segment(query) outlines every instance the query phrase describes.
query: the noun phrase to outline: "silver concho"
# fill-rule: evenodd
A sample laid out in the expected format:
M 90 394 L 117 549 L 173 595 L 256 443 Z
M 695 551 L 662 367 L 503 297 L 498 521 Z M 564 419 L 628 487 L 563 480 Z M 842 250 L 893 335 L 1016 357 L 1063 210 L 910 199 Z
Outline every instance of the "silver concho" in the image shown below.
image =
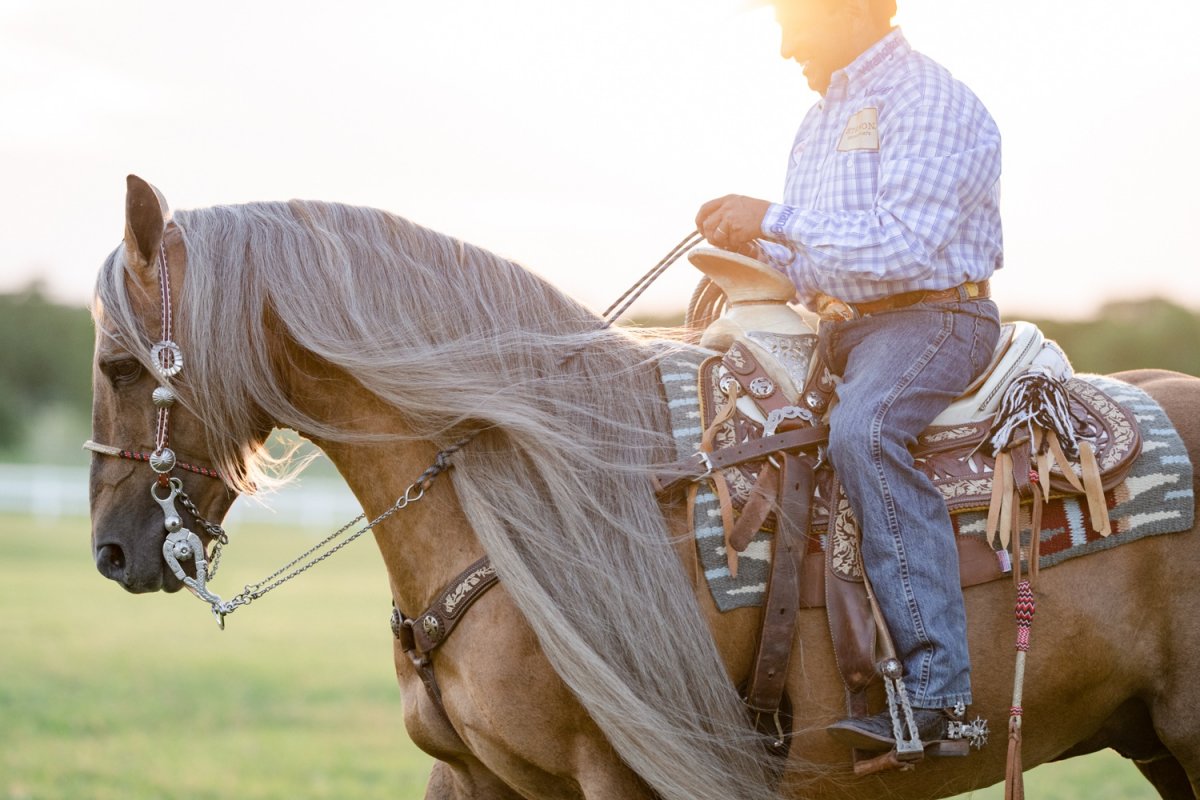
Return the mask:
M 152 396 L 152 403 L 158 408 L 169 408 L 175 403 L 176 397 L 172 390 L 167 387 L 161 386 L 154 389 Z
M 153 470 L 158 473 L 163 474 L 170 472 L 176 464 L 176 456 L 172 450 L 168 448 L 163 448 L 150 454 L 149 463 Z
M 183 365 L 183 356 L 180 348 L 175 342 L 168 340 L 163 340 L 154 345 L 151 350 L 151 359 L 159 373 L 164 377 L 169 378 L 179 373 Z
M 823 412 L 827 405 L 825 397 L 817 391 L 810 391 L 805 396 L 805 404 L 811 409 L 818 412 Z
M 750 382 L 749 389 L 751 395 L 756 398 L 761 399 L 769 397 L 774 393 L 776 388 L 774 383 L 770 379 L 763 377 L 757 377 Z
M 903 668 L 900 662 L 894 658 L 888 658 L 878 665 L 880 673 L 884 678 L 891 680 L 898 680 L 904 676 Z
M 422 626 L 425 632 L 430 639 L 435 641 L 439 639 L 441 635 L 441 627 L 437 619 L 431 616 L 425 616 L 422 621 Z

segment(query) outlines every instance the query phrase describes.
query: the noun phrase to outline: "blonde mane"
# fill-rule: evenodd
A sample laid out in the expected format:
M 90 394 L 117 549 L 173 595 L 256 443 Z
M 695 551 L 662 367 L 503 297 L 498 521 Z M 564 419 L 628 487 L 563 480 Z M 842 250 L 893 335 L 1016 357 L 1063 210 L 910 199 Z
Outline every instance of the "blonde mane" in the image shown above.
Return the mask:
M 347 373 L 400 414 L 409 437 L 443 446 L 467 432 L 483 432 L 454 458 L 453 484 L 468 519 L 517 605 L 536 632 L 547 656 L 629 765 L 665 798 L 773 798 L 767 766 L 704 623 L 645 475 L 648 465 L 668 459 L 666 412 L 653 364 L 660 347 L 624 330 L 600 331 L 597 317 L 524 269 L 490 253 L 381 211 L 315 202 L 293 201 L 175 212 L 188 252 L 187 277 L 176 302 L 177 338 L 185 354 L 187 383 L 179 398 L 207 427 L 214 465 L 245 489 L 262 482 L 269 457 L 253 444 L 264 420 L 333 442 L 382 437 L 309 417 L 291 401 L 276 372 L 280 336 Z M 106 333 L 145 348 L 150 339 L 131 309 L 118 256 L 102 269 L 96 292 Z

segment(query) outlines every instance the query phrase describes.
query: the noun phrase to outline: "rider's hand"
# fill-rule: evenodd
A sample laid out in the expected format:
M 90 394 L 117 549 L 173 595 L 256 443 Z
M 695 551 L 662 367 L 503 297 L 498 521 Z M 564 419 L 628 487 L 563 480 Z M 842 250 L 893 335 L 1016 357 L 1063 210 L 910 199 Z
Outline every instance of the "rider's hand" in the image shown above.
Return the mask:
M 704 204 L 696 216 L 696 226 L 708 242 L 717 247 L 740 252 L 755 239 L 761 236 L 761 225 L 770 205 L 768 201 L 737 195 L 727 195 Z

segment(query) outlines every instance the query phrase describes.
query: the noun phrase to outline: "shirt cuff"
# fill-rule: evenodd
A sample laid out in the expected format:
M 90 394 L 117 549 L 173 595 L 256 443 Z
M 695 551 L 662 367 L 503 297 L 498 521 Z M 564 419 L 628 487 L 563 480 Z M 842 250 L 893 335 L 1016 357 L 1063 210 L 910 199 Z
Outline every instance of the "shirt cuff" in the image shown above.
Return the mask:
M 764 236 L 774 241 L 787 242 L 791 241 L 787 231 L 787 225 L 797 212 L 797 208 L 777 203 L 770 204 L 761 224 L 761 230 Z

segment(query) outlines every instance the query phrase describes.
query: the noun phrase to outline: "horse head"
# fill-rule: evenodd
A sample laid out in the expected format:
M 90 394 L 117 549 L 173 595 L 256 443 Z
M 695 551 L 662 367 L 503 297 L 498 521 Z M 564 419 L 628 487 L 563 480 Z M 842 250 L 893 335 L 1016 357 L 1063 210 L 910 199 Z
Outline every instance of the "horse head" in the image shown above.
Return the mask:
M 161 192 L 132 174 L 128 179 L 124 241 L 108 258 L 98 281 L 94 306 L 96 336 L 93 369 L 93 439 L 86 445 L 93 453 L 89 486 L 94 557 L 99 571 L 131 592 L 174 591 L 199 581 L 202 586 L 206 552 L 214 539 L 223 537 L 219 525 L 235 495 L 210 465 L 205 425 L 189 407 L 190 392 L 185 364 L 186 340 L 175 336 L 173 315 L 185 286 L 186 246 Z

